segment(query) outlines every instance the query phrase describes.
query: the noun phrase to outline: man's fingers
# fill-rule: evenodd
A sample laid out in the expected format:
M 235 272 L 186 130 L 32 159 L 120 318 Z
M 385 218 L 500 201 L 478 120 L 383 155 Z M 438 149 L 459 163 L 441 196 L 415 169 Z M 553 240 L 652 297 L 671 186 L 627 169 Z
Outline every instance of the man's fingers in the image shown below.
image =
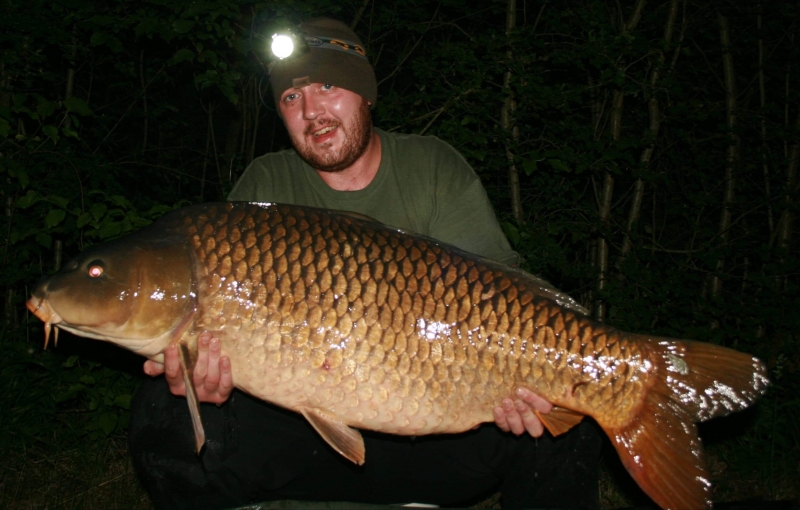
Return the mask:
M 207 373 L 203 382 L 206 390 L 209 394 L 217 392 L 219 388 L 220 378 L 220 343 L 218 339 L 213 338 L 208 346 L 207 364 Z
M 178 396 L 185 396 L 185 386 L 181 370 L 177 346 L 173 345 L 168 347 L 164 351 L 164 368 L 165 378 L 168 384 L 171 393 Z
M 520 415 L 515 406 L 515 404 L 511 399 L 507 398 L 502 400 L 502 406 L 511 432 L 518 436 L 525 432 L 525 428 Z
M 520 418 L 523 427 L 532 437 L 540 437 L 543 433 L 543 426 L 541 422 L 528 404 L 520 400 L 515 400 L 514 404 Z
M 193 370 L 193 381 L 196 388 L 198 388 L 203 385 L 205 379 L 209 368 L 209 340 L 207 336 L 201 335 L 198 340 L 197 347 L 197 358 Z
M 510 428 L 508 424 L 504 410 L 501 406 L 497 406 L 493 408 L 493 412 L 496 425 L 504 432 L 509 432 Z
M 552 409 L 553 405 L 543 398 L 537 395 L 528 389 L 520 386 L 516 391 L 517 397 L 531 408 L 542 413 L 549 413 Z
M 225 401 L 229 396 L 233 389 L 233 385 L 231 365 L 230 359 L 226 356 L 221 358 L 219 363 L 220 367 L 219 394 Z
M 220 341 L 207 333 L 202 333 L 198 340 L 198 355 L 193 371 L 193 382 L 199 401 L 221 404 L 228 399 L 233 390 L 233 383 L 231 363 L 230 358 L 226 356 L 222 357 Z M 178 396 L 186 396 L 186 391 L 177 346 L 173 345 L 164 350 L 164 364 L 149 360 L 144 363 L 144 372 L 155 377 L 163 372 L 171 393 Z
M 160 363 L 152 360 L 148 360 L 144 362 L 143 370 L 145 374 L 155 377 L 164 373 L 164 367 L 163 363 Z

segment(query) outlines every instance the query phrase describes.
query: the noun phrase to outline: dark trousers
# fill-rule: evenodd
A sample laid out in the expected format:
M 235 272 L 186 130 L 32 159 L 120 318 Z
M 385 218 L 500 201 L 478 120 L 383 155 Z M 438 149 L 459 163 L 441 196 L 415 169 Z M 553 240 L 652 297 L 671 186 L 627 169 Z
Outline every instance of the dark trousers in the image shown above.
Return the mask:
M 474 431 L 461 434 L 411 438 L 363 431 L 366 449 L 366 463 L 359 468 L 330 448 L 300 415 L 275 407 L 236 391 L 223 406 L 202 405 L 201 411 L 206 433 L 206 445 L 200 456 L 195 455 L 189 414 L 185 399 L 171 395 L 163 378 L 145 382 L 132 403 L 130 443 L 134 466 L 156 508 L 216 509 L 280 499 L 398 504 L 415 502 L 454 506 L 469 505 L 500 490 L 503 508 L 599 508 L 598 467 L 602 442 L 598 428 L 590 419 L 555 440 L 546 433 L 542 438 L 516 437 L 487 424 Z

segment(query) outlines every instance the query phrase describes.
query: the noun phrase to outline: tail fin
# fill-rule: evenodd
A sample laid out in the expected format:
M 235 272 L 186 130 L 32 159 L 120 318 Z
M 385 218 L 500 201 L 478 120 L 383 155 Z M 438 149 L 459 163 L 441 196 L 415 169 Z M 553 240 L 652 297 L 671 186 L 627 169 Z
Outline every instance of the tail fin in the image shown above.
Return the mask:
M 766 366 L 753 356 L 707 343 L 659 339 L 646 341 L 654 354 L 651 358 L 657 365 L 654 376 L 658 379 L 647 391 L 643 404 L 636 416 L 624 426 L 616 428 L 604 428 L 614 445 L 625 467 L 643 490 L 661 507 L 676 509 L 711 508 L 711 486 L 707 471 L 702 448 L 695 423 L 746 408 L 765 392 L 768 383 Z

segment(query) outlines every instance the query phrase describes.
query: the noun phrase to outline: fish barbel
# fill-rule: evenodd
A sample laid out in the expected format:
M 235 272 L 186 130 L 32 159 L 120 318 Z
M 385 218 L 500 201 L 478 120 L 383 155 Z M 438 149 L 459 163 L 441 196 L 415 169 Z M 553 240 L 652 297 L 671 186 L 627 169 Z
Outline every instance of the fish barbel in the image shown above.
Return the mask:
M 595 419 L 610 438 L 629 473 L 655 502 L 665 508 L 709 508 L 710 484 L 695 423 L 745 408 L 764 393 L 768 384 L 766 367 L 753 356 L 710 344 L 627 333 L 589 319 L 581 305 L 537 277 L 432 240 L 395 229 L 354 214 L 278 204 L 212 203 L 179 209 L 135 234 L 91 248 L 38 285 L 27 306 L 44 323 L 86 337 L 110 341 L 159 362 L 167 345 L 179 345 L 200 450 L 203 432 L 189 376 L 196 357 L 198 335 L 211 331 L 220 339 L 222 355 L 229 356 L 236 388 L 303 415 L 331 446 L 353 462 L 364 463 L 365 454 L 359 428 L 404 435 L 463 432 L 493 419 L 492 409 L 522 385 L 555 405 L 553 412 L 538 416 L 553 435 L 565 432 L 587 415 Z

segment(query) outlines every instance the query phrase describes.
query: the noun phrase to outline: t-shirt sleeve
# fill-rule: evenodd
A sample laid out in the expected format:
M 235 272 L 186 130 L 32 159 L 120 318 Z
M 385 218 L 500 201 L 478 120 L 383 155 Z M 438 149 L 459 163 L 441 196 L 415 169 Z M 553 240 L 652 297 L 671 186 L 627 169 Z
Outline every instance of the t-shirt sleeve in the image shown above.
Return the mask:
M 518 265 L 521 257 L 512 249 L 501 228 L 483 185 L 475 172 L 462 156 L 452 147 L 437 139 L 437 143 L 441 145 L 435 152 L 436 156 L 434 163 L 435 171 L 432 176 L 433 196 L 434 202 L 429 233 L 431 237 L 444 241 L 476 254 L 511 265 Z

